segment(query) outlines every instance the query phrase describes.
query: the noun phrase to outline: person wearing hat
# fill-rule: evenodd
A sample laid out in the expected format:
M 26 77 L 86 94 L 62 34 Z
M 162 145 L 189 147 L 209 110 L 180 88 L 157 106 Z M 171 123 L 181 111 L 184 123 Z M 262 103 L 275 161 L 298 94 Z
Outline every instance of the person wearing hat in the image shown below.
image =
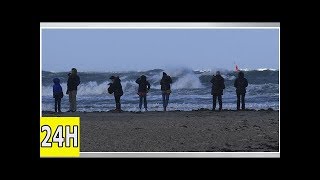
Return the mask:
M 141 112 L 142 105 L 142 101 L 144 101 L 144 107 L 146 112 L 147 110 L 147 101 L 146 97 L 148 92 L 150 89 L 150 83 L 146 80 L 146 76 L 144 75 L 143 75 L 135 81 L 137 82 L 135 83 L 139 84 L 138 92 L 139 98 L 140 96 L 139 107 L 139 108 Z
M 223 110 L 222 109 L 222 101 L 223 89 L 225 89 L 224 78 L 221 76 L 220 71 L 217 71 L 215 77 L 214 74 L 210 82 L 212 83 L 211 95 L 213 96 L 213 109 L 211 110 L 215 111 L 216 105 L 216 101 L 218 97 L 219 107 L 219 111 Z
M 241 70 L 238 74 L 238 79 L 237 77 L 234 83 L 234 87 L 236 88 L 237 100 L 237 110 L 240 110 L 240 98 L 241 100 L 241 109 L 244 110 L 245 108 L 245 101 L 246 87 L 248 86 L 248 82 L 246 78 L 244 78 L 244 74 Z
M 57 112 L 61 113 L 61 100 L 63 97 L 63 92 L 62 88 L 60 84 L 60 79 L 58 78 L 54 78 L 53 81 L 54 82 L 53 89 L 53 97 L 55 100 L 55 112 Z
M 117 76 L 118 77 L 112 76 L 108 79 L 111 79 L 112 81 L 112 83 L 109 83 L 108 93 L 111 94 L 113 93 L 114 95 L 116 105 L 116 109 L 114 110 L 117 112 L 121 112 L 121 104 L 120 99 L 123 94 L 123 92 L 120 78 Z
M 172 81 L 171 77 L 164 72 L 163 71 L 163 76 L 160 82 L 162 94 L 163 104 L 164 111 L 166 111 L 167 105 L 168 107 L 169 97 L 171 92 L 171 88 L 170 85 L 172 82 Z
M 69 99 L 70 107 L 68 112 L 75 112 L 77 108 L 76 96 L 77 94 L 77 87 L 79 86 L 80 82 L 80 78 L 77 74 L 77 70 L 76 68 L 72 68 L 71 73 L 68 78 L 67 85 L 67 94 L 69 95 Z

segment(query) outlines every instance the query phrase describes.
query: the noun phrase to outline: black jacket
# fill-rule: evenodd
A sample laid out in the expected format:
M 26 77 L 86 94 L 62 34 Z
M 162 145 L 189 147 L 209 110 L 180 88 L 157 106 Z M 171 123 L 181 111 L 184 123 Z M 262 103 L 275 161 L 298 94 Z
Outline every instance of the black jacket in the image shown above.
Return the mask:
M 141 80 L 141 78 L 138 78 L 136 81 L 137 84 L 139 84 L 138 92 L 141 92 L 146 93 L 148 89 L 149 91 L 150 89 L 150 83 L 149 82 L 145 80 Z
M 80 79 L 78 75 L 73 75 L 71 74 L 68 79 L 67 83 L 67 87 L 68 91 L 78 90 L 77 89 L 77 87 L 80 83 Z
M 248 82 L 246 78 L 242 77 L 238 77 L 238 79 L 237 77 L 234 83 L 234 87 L 236 88 L 236 93 L 239 94 L 245 94 L 246 92 L 246 87 L 248 86 Z
M 108 93 L 110 94 L 114 93 L 114 96 L 122 96 L 123 94 L 122 86 L 120 82 L 122 81 L 117 77 L 116 77 L 114 81 L 114 83 L 109 83 Z
M 171 89 L 170 85 L 172 82 L 172 80 L 170 76 L 166 75 L 167 76 L 163 76 L 160 82 L 162 92 L 163 91 L 170 90 Z
M 224 78 L 220 75 L 215 75 L 217 76 L 213 76 L 210 82 L 212 83 L 212 86 L 211 95 L 220 96 L 218 95 L 223 95 L 223 89 L 225 89 Z

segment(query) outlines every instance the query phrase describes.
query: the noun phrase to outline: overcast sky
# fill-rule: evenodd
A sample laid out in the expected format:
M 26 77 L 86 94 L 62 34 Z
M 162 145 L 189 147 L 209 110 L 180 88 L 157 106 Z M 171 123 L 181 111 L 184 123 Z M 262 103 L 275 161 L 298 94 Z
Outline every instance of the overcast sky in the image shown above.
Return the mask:
M 58 30 L 50 29 L 46 29 L 42 31 L 42 70 L 51 71 L 69 71 L 73 66 L 80 71 L 119 71 L 142 70 L 149 70 L 157 68 L 186 67 L 193 69 L 214 69 L 218 68 L 231 70 L 235 68 L 234 62 L 242 69 L 253 69 L 264 68 L 279 69 L 279 31 L 276 29 L 62 29 Z

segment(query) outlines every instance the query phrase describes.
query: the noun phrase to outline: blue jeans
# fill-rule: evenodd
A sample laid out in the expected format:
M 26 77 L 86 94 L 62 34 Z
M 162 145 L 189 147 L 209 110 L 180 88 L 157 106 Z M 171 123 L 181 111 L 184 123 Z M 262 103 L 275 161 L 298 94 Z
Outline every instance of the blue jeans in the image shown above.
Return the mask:
M 162 95 L 163 103 L 163 107 L 166 108 L 168 104 L 169 100 L 169 98 L 170 94 L 164 93 Z
M 144 101 L 144 108 L 147 109 L 147 102 L 146 95 L 142 96 L 138 96 L 140 97 L 139 107 L 141 110 L 142 106 L 142 101 Z

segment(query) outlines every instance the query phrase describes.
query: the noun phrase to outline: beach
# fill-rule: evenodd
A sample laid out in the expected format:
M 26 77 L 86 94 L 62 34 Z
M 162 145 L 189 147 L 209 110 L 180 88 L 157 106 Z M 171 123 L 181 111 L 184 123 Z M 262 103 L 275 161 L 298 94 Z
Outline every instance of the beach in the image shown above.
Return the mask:
M 175 111 L 163 112 L 159 111 L 141 112 L 124 112 L 120 113 L 110 112 L 82 112 L 55 114 L 47 111 L 42 112 L 42 117 L 54 117 L 58 116 L 63 117 L 80 117 L 80 136 L 81 142 L 80 151 L 83 152 L 279 152 L 279 110 L 256 110 L 236 111 L 226 110 L 213 112 L 205 109 L 191 111 Z

